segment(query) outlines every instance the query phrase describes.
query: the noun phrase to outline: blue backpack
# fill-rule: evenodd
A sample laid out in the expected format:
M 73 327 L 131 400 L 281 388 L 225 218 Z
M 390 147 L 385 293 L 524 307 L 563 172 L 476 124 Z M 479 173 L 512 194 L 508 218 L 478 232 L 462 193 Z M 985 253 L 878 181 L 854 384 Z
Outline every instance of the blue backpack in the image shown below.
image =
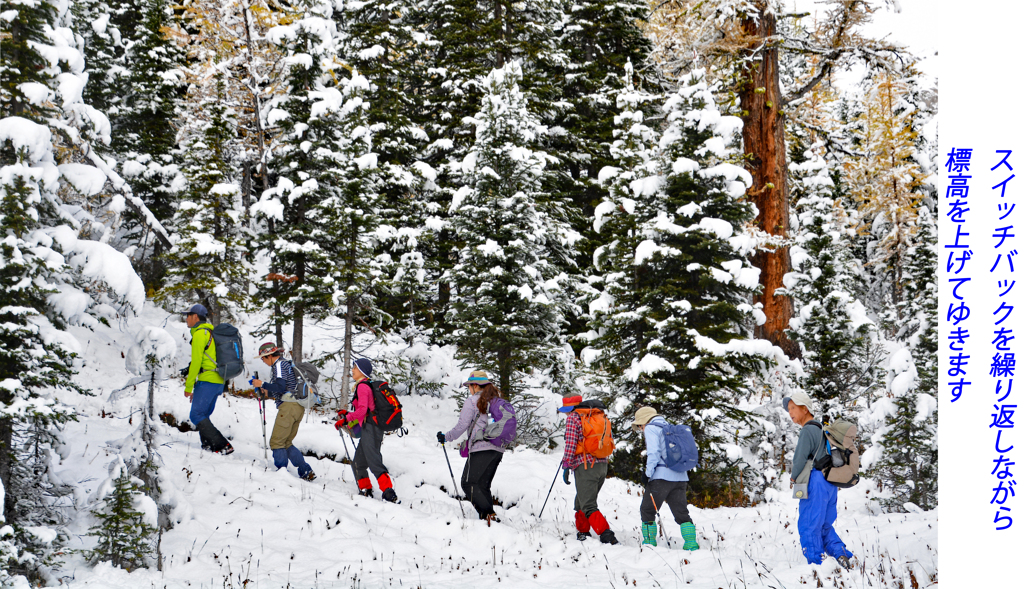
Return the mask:
M 685 425 L 664 425 L 651 423 L 660 428 L 664 436 L 666 450 L 664 462 L 667 467 L 675 472 L 686 472 L 696 467 L 699 461 L 699 452 L 690 427 Z

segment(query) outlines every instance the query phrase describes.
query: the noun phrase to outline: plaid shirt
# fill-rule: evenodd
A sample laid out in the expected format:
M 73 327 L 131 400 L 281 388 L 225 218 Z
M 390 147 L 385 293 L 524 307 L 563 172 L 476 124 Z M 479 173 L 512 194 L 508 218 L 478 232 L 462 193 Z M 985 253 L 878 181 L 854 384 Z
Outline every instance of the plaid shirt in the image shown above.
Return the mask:
M 596 458 L 587 454 L 576 454 L 575 451 L 578 446 L 584 439 L 582 421 L 580 415 L 574 412 L 569 412 L 567 415 L 566 427 L 564 439 L 565 445 L 562 462 L 562 467 L 574 470 L 585 462 L 590 465 L 600 462 L 607 462 L 607 458 Z

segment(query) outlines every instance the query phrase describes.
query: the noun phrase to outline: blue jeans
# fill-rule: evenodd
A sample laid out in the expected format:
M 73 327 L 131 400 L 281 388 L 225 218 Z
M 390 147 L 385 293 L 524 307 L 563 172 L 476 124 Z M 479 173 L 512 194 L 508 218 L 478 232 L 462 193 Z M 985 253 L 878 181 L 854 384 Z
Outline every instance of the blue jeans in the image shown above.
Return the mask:
M 276 449 L 272 450 L 275 467 L 279 469 L 286 467 L 289 461 L 298 468 L 298 476 L 305 477 L 312 469 L 306 462 L 302 453 L 293 445 L 283 449 Z
M 195 425 L 210 417 L 214 411 L 217 399 L 222 394 L 225 385 L 221 384 L 199 381 L 197 381 L 194 386 L 191 404 L 190 417 L 190 421 Z
M 852 553 L 847 550 L 845 545 L 836 532 L 833 525 L 837 517 L 837 487 L 826 481 L 821 471 L 814 469 L 811 474 L 808 485 L 808 498 L 799 500 L 798 530 L 803 553 L 809 564 L 821 564 L 823 552 L 835 558 L 842 556 L 851 557 Z

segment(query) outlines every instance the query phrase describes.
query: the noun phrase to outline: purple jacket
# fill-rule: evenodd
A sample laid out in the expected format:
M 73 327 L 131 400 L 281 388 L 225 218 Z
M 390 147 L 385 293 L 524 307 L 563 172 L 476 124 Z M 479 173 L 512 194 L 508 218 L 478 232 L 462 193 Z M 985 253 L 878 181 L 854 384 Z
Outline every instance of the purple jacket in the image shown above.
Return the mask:
M 489 414 L 480 414 L 476 405 L 480 395 L 472 395 L 467 397 L 461 410 L 458 421 L 454 428 L 444 435 L 447 442 L 453 441 L 469 431 L 472 424 L 472 434 L 477 440 L 470 448 L 470 452 L 493 450 L 504 452 L 503 448 L 497 446 L 486 440 L 479 439 L 490 420 Z

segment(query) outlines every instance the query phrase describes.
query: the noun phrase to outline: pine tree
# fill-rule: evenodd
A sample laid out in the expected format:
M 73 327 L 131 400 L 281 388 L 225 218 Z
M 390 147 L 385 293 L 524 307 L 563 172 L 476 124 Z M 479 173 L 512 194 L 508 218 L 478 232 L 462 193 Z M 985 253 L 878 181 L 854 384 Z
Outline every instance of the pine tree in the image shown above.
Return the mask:
M 148 559 L 153 552 L 153 538 L 156 528 L 148 522 L 146 514 L 139 510 L 138 502 L 146 499 L 141 492 L 139 483 L 131 477 L 122 460 L 118 457 L 112 467 L 116 472 L 108 483 L 112 487 L 103 499 L 103 506 L 91 512 L 100 522 L 89 530 L 98 540 L 96 547 L 88 553 L 91 562 L 110 561 L 113 565 L 129 571 L 142 567 L 146 567 Z
M 702 452 L 702 467 L 691 479 L 696 492 L 716 493 L 737 479 L 736 462 L 725 457 L 716 444 L 724 441 L 722 425 L 744 417 L 732 400 L 746 388 L 746 376 L 768 361 L 764 355 L 782 352 L 766 342 L 748 341 L 754 310 L 747 301 L 756 287 L 757 271 L 749 266 L 741 249 L 743 228 L 753 217 L 753 209 L 742 199 L 749 176 L 729 160 L 739 119 L 721 116 L 699 71 L 666 99 L 663 108 L 667 125 L 659 139 L 654 158 L 646 155 L 649 131 L 631 87 L 619 96 L 623 107 L 613 153 L 621 163 L 619 169 L 603 170 L 601 176 L 611 180 L 610 197 L 597 208 L 598 228 L 609 245 L 600 247 L 594 256 L 601 275 L 593 283 L 602 290 L 591 306 L 591 347 L 583 353 L 610 376 L 615 394 L 635 406 L 650 405 L 668 418 L 691 425 Z M 639 446 L 616 456 L 624 474 L 639 462 Z
M 938 376 L 937 336 L 938 308 L 936 275 L 937 257 L 937 232 L 933 212 L 925 205 L 918 212 L 918 231 L 907 253 L 907 259 L 904 307 L 901 314 L 905 321 L 904 333 L 908 352 L 913 355 L 913 370 L 905 370 L 906 378 L 913 382 L 897 385 L 895 378 L 890 387 L 894 397 L 889 403 L 884 425 L 875 437 L 880 457 L 871 467 L 870 473 L 882 486 L 892 492 L 892 496 L 880 501 L 889 511 L 906 511 L 905 504 L 910 503 L 929 510 L 938 505 L 938 440 L 937 436 Z
M 452 229 L 459 246 L 451 277 L 456 290 L 447 321 L 455 327 L 454 338 L 459 346 L 458 356 L 475 367 L 495 373 L 500 390 L 513 394 L 521 391 L 525 373 L 550 374 L 564 362 L 565 343 L 561 332 L 569 309 L 562 295 L 569 278 L 558 270 L 571 256 L 571 246 L 579 237 L 565 222 L 564 206 L 555 195 L 543 194 L 544 181 L 553 158 L 536 147 L 543 130 L 536 116 L 528 111 L 526 97 L 518 86 L 523 74 L 517 61 L 489 73 L 482 85 L 487 89 L 480 112 L 472 119 L 477 128 L 475 144 L 462 164 L 465 186 L 456 194 L 450 210 Z
M 248 270 L 245 260 L 244 236 L 240 223 L 244 213 L 238 184 L 232 173 L 237 167 L 232 141 L 235 135 L 235 119 L 226 106 L 223 92 L 210 99 L 201 99 L 189 109 L 202 112 L 204 116 L 194 118 L 189 128 L 183 158 L 183 170 L 187 183 L 174 216 L 167 225 L 174 233 L 172 237 L 173 247 L 163 256 L 167 269 L 164 288 L 159 292 L 159 301 L 198 301 L 208 308 L 214 325 L 235 315 L 248 304 Z
M 791 248 L 794 271 L 787 275 L 785 294 L 793 298 L 795 311 L 788 336 L 801 347 L 805 375 L 798 382 L 812 398 L 822 403 L 820 417 L 852 417 L 848 412 L 854 408 L 863 394 L 872 388 L 880 378 L 875 367 L 880 361 L 880 353 L 875 326 L 868 317 L 866 307 L 855 295 L 860 263 L 851 255 L 849 239 L 844 226 L 847 214 L 839 205 L 839 170 L 829 165 L 822 153 L 824 146 L 817 143 L 801 154 L 793 153 L 790 168 L 793 188 L 795 244 Z M 802 141 L 796 139 L 792 145 L 796 151 L 802 147 Z
M 287 93 L 268 104 L 270 123 L 277 125 L 279 136 L 272 147 L 275 157 L 272 166 L 278 177 L 277 186 L 264 193 L 252 211 L 274 221 L 275 232 L 263 234 L 261 247 L 270 253 L 272 267 L 279 273 L 257 293 L 265 304 L 272 304 L 291 315 L 293 326 L 292 357 L 302 358 L 302 326 L 306 317 L 322 318 L 344 303 L 346 322 L 346 363 L 351 350 L 352 323 L 375 319 L 374 301 L 366 295 L 371 280 L 379 275 L 373 255 L 378 217 L 377 155 L 372 151 L 373 132 L 364 119 L 370 104 L 362 97 L 370 86 L 365 78 L 353 71 L 348 79 L 337 75 L 332 21 L 315 15 L 328 12 L 326 5 L 311 4 L 304 15 L 281 38 L 288 65 Z

